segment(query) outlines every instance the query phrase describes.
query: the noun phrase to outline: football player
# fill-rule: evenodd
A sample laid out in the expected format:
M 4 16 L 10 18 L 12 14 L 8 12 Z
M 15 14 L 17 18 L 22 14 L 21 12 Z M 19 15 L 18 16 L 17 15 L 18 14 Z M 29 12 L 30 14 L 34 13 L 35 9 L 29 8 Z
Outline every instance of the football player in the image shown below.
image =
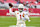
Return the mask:
M 15 14 L 17 18 L 17 27 L 19 26 L 20 27 L 26 27 L 25 20 L 28 20 L 30 23 L 30 20 L 28 16 L 28 12 L 22 10 L 24 10 L 24 5 L 23 4 L 19 4 L 18 9 L 20 11 L 15 11 L 16 14 Z
M 26 27 L 26 25 L 24 19 L 23 19 L 25 14 L 23 13 L 24 5 L 23 4 L 19 4 L 18 9 L 18 11 L 15 11 L 15 13 L 17 20 L 17 26 L 15 27 Z

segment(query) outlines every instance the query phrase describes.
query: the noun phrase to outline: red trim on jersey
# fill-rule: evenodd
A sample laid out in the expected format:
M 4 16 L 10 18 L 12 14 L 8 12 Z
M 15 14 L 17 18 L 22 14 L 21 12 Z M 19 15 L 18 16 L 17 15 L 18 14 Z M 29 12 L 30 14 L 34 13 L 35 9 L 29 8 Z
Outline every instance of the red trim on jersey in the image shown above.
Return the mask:
M 21 20 L 21 16 L 20 14 L 20 18 Z

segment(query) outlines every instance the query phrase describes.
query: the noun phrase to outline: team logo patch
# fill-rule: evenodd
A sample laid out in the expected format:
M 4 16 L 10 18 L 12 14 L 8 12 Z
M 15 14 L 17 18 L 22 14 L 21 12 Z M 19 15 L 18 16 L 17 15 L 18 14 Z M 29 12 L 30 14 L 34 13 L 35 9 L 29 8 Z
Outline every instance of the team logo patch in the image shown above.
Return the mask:
M 24 18 L 24 14 L 23 12 L 23 16 Z

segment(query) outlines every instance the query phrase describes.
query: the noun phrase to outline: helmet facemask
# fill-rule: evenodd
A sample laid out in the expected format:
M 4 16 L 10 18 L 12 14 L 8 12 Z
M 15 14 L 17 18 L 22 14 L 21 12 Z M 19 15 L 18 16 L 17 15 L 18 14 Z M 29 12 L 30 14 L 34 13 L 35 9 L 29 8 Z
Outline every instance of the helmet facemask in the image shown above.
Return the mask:
M 21 12 L 23 11 L 23 8 L 21 8 L 17 9 Z

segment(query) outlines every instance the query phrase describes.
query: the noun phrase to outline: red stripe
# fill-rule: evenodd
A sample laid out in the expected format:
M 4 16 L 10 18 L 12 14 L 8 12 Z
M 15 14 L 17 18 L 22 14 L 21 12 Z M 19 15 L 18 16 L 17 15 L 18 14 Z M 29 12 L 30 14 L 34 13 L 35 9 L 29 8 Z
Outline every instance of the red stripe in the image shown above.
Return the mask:
M 21 16 L 20 14 L 20 18 L 21 20 Z

